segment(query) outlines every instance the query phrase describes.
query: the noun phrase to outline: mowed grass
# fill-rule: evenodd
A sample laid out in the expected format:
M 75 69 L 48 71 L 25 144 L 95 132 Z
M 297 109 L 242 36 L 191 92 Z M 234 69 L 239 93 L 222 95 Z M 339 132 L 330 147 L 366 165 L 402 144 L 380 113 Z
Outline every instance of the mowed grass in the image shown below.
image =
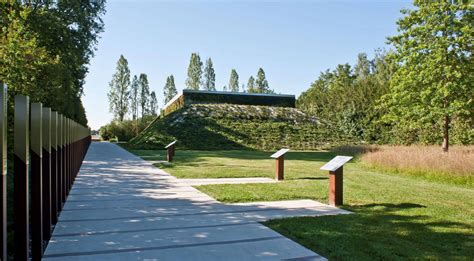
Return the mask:
M 171 174 L 179 178 L 223 178 L 246 177 L 267 177 L 274 178 L 275 160 L 268 157 L 274 152 L 265 152 L 249 150 L 204 151 L 199 151 L 187 150 L 183 151 L 177 150 L 172 164 L 165 163 L 166 157 L 166 151 L 162 150 L 130 150 L 130 151 L 146 160 L 153 161 L 157 161 L 156 166 L 164 169 Z M 295 179 L 314 178 L 314 175 L 321 165 L 321 162 L 311 160 L 315 157 L 321 160 L 329 160 L 331 156 L 326 152 L 292 152 L 287 157 L 286 167 L 289 171 L 300 174 L 297 176 L 288 176 L 289 179 Z
M 342 260 L 407 259 L 451 259 L 472 260 L 474 256 L 474 188 L 468 187 L 369 169 L 357 160 L 346 165 L 344 171 L 344 208 L 355 213 L 350 215 L 293 218 L 273 220 L 264 223 L 273 229 L 330 259 Z M 292 199 L 311 199 L 327 203 L 328 180 L 327 172 L 318 169 L 335 155 L 329 152 L 291 152 L 286 156 L 285 169 L 285 181 L 271 184 L 247 184 L 198 186 L 197 188 L 220 201 L 229 202 L 265 201 Z M 275 160 L 268 158 L 271 152 L 248 151 L 177 151 L 173 165 L 157 164 L 173 175 L 183 178 L 250 177 L 274 177 Z M 148 160 L 164 160 L 165 151 L 136 151 L 132 151 Z

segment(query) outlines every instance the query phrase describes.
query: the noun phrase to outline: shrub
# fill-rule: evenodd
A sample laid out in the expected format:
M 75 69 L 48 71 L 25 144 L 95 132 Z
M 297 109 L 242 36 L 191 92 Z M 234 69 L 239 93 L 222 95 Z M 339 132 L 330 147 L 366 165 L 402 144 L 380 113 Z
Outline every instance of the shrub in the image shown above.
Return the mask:
M 153 121 L 154 117 L 152 116 L 146 116 L 137 120 L 127 120 L 121 121 L 115 120 L 104 126 L 100 128 L 99 132 L 103 140 L 110 140 L 115 139 L 118 141 L 128 141 L 135 137 L 139 133 L 143 130 Z

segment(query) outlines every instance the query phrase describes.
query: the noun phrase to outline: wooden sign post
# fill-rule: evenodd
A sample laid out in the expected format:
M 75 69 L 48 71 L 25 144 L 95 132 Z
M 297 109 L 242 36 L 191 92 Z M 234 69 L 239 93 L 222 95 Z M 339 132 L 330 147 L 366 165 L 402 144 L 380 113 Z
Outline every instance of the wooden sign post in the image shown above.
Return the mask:
M 275 179 L 278 180 L 283 180 L 284 178 L 284 155 L 290 150 L 288 149 L 281 149 L 269 157 L 277 159 L 276 160 L 276 170 Z
M 173 160 L 173 158 L 175 154 L 175 145 L 177 141 L 178 140 L 176 140 L 172 142 L 165 147 L 166 150 L 167 148 L 167 160 L 168 162 L 172 162 Z
M 352 157 L 346 156 L 337 156 L 334 158 L 319 169 L 329 171 L 330 178 L 329 189 L 329 204 L 335 206 L 343 205 L 343 165 L 347 162 L 352 159 Z
M 0 260 L 7 260 L 7 124 L 7 86 L 0 82 L 0 142 L 1 164 L 0 197 L 1 197 L 0 230 L 1 241 L 0 248 Z
M 14 256 L 15 260 L 28 260 L 30 255 L 29 254 L 30 237 L 29 236 L 29 194 L 28 187 L 29 181 L 28 177 L 29 171 L 29 134 L 29 123 L 30 113 L 29 98 L 25 96 L 17 95 L 14 102 L 14 199 L 13 212 L 15 235 L 14 239 L 15 243 Z

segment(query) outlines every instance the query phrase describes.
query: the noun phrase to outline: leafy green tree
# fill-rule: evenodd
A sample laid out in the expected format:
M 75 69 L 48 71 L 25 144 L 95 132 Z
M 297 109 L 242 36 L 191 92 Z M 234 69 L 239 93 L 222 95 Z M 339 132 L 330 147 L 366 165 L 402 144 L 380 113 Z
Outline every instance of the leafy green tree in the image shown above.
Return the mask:
M 148 111 L 150 91 L 149 88 L 149 81 L 148 83 L 147 75 L 143 73 L 142 72 L 139 76 L 139 80 L 138 81 L 140 88 L 140 102 L 142 118 L 149 113 Z
M 377 109 L 377 103 L 381 96 L 387 93 L 388 89 L 388 82 L 392 72 L 390 63 L 386 57 L 385 53 L 378 51 L 374 60 L 368 60 L 366 54 L 361 54 L 354 68 L 360 67 L 360 64 L 370 64 L 369 70 L 365 70 L 365 73 L 359 73 L 348 64 L 340 64 L 333 70 L 327 70 L 321 73 L 317 80 L 311 84 L 310 89 L 300 95 L 297 101 L 297 106 L 306 112 L 315 115 L 335 137 L 341 140 L 364 140 L 370 142 L 389 142 L 392 137 L 387 134 L 390 127 L 380 123 L 380 119 L 385 112 L 384 110 Z
M 150 106 L 149 111 L 152 116 L 156 116 L 157 115 L 158 107 L 158 101 L 156 95 L 154 91 L 152 91 L 150 95 Z
M 88 124 L 80 99 L 82 95 L 84 79 L 88 71 L 87 67 L 92 56 L 99 35 L 103 30 L 103 23 L 101 17 L 105 12 L 105 1 L 28 1 L 2 0 L 0 4 L 0 26 L 2 34 L 0 38 L 0 78 L 9 85 L 9 95 L 20 94 L 29 95 L 32 101 L 42 102 L 46 106 L 50 107 L 83 124 Z
M 206 63 L 204 71 L 204 76 L 203 89 L 206 90 L 210 91 L 214 91 L 216 90 L 215 85 L 215 72 L 213 66 L 213 64 L 211 58 L 207 58 L 209 59 L 206 62 Z
M 187 75 L 188 77 L 186 81 L 186 87 L 189 89 L 195 90 L 199 90 L 200 84 L 201 86 L 202 68 L 202 63 L 199 54 L 195 53 L 192 53 L 189 64 L 188 71 Z
M 274 93 L 269 87 L 268 81 L 266 79 L 265 73 L 263 69 L 261 68 L 260 67 L 257 73 L 257 77 L 255 82 L 256 88 L 256 92 L 259 93 Z
M 109 83 L 110 89 L 108 94 L 109 102 L 109 106 L 110 112 L 114 113 L 114 118 L 118 119 L 119 121 L 123 121 L 125 116 L 128 111 L 128 103 L 130 80 L 130 71 L 128 66 L 128 62 L 122 54 L 117 63 L 116 71 L 113 76 L 111 82 Z
M 239 77 L 235 69 L 232 69 L 231 72 L 228 87 L 230 92 L 238 92 L 239 90 Z
M 166 83 L 164 87 L 164 102 L 165 104 L 169 102 L 173 97 L 177 95 L 177 92 L 174 81 L 174 77 L 175 76 L 171 75 L 167 77 Z
M 365 78 L 369 76 L 371 71 L 371 62 L 368 60 L 367 55 L 368 54 L 363 53 L 359 53 L 358 56 L 357 62 L 354 68 L 356 78 L 362 79 Z
M 473 52 L 474 30 L 474 5 L 468 1 L 422 1 L 416 0 L 414 4 L 416 8 L 412 10 L 402 10 L 404 17 L 398 21 L 398 27 L 399 35 L 389 38 L 390 43 L 395 47 L 395 52 L 390 56 L 399 65 L 390 82 L 390 93 L 384 97 L 383 103 L 388 110 L 388 114 L 383 118 L 396 126 L 400 130 L 407 130 L 412 133 L 415 140 L 423 132 L 429 132 L 432 137 L 442 139 L 442 149 L 447 153 L 449 146 L 449 134 L 453 120 L 462 121 L 472 121 L 474 89 L 474 67 Z
M 135 75 L 134 74 L 132 81 L 130 93 L 130 103 L 132 112 L 132 116 L 133 120 L 139 119 L 138 118 L 138 111 L 140 106 L 139 101 L 140 87 L 138 79 L 139 78 Z
M 250 76 L 248 80 L 247 87 L 247 92 L 250 93 L 255 93 L 257 92 L 255 82 L 255 80 L 253 76 Z

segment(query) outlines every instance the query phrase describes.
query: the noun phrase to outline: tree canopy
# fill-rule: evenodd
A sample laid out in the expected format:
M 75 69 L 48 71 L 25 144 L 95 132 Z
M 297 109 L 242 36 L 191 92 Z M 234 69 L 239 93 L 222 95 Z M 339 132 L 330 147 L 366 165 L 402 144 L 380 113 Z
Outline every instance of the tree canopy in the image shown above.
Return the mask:
M 261 68 L 260 67 L 257 73 L 257 77 L 255 82 L 256 88 L 255 88 L 257 93 L 275 93 L 269 87 L 268 81 L 267 81 L 264 70 Z
M 130 93 L 130 103 L 131 107 L 132 117 L 133 120 L 138 119 L 138 112 L 140 107 L 139 103 L 140 85 L 139 87 L 138 77 L 135 75 L 134 74 L 132 81 Z
M 174 81 L 174 77 L 175 76 L 171 75 L 167 77 L 166 83 L 164 87 L 164 102 L 165 104 L 169 102 L 176 94 L 177 96 L 177 92 Z
M 415 1 L 415 9 L 401 11 L 405 15 L 397 22 L 399 34 L 388 39 L 395 48 L 395 52 L 390 56 L 399 66 L 390 81 L 390 92 L 384 96 L 383 103 L 388 113 L 383 118 L 392 124 L 409 139 L 416 142 L 424 131 L 428 131 L 432 135 L 424 135 L 432 138 L 424 141 L 432 143 L 443 138 L 443 150 L 447 152 L 449 143 L 449 133 L 452 126 L 452 121 L 463 121 L 471 126 L 472 122 L 474 87 L 474 70 L 473 53 L 474 31 L 474 7 L 472 3 L 460 1 Z
M 87 66 L 93 54 L 99 35 L 103 30 L 103 22 L 101 18 L 105 11 L 105 1 L 27 1 L 5 0 L 0 2 L 0 28 L 2 36 L 0 40 L 0 80 L 8 84 L 10 97 L 17 94 L 29 95 L 32 101 L 41 102 L 46 106 L 58 111 L 82 124 L 88 124 L 81 99 L 85 77 L 88 71 Z
M 192 53 L 191 56 L 187 74 L 188 77 L 186 81 L 186 87 L 189 89 L 195 90 L 199 90 L 200 84 L 201 86 L 202 68 L 202 63 L 199 54 L 196 53 Z
M 247 87 L 247 92 L 250 93 L 254 93 L 256 92 L 255 81 L 254 77 L 252 76 L 250 76 L 248 80 Z
M 215 72 L 213 66 L 213 64 L 211 58 L 209 58 L 206 61 L 204 72 L 204 76 L 203 87 L 204 90 L 213 91 L 215 91 L 216 90 L 215 85 Z
M 130 84 L 130 70 L 128 66 L 128 62 L 122 54 L 117 63 L 116 70 L 109 84 L 110 90 L 108 94 L 109 102 L 109 110 L 114 114 L 114 118 L 118 119 L 119 121 L 123 121 L 125 116 L 129 110 L 129 106 L 128 101 L 130 92 L 129 88 Z
M 140 102 L 142 118 L 149 113 L 150 92 L 149 84 L 147 75 L 145 73 L 141 73 L 139 76 L 139 80 L 138 81 L 140 88 Z
M 229 80 L 228 88 L 230 92 L 238 92 L 239 90 L 239 77 L 235 69 L 232 69 L 231 72 Z

